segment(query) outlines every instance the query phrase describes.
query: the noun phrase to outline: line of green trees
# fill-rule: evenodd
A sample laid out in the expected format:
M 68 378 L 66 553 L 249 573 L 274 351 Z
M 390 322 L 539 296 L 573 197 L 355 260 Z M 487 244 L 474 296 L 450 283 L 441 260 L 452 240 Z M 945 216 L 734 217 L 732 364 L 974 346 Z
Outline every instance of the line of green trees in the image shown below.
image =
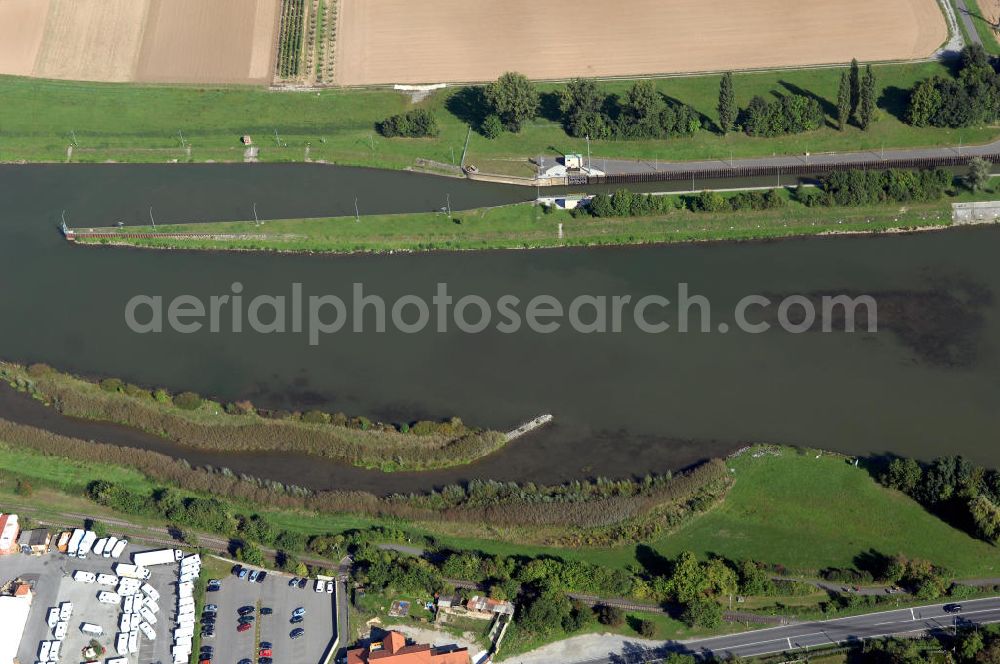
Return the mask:
M 662 94 L 651 80 L 637 81 L 628 89 L 623 97 L 603 93 L 594 81 L 587 79 L 577 79 L 570 82 L 560 94 L 560 107 L 564 127 L 569 135 L 581 138 L 587 136 L 593 139 L 635 139 L 672 137 L 691 134 L 702 129 L 703 122 L 700 116 L 692 107 L 669 100 Z
M 940 199 L 953 183 L 953 175 L 945 169 L 928 169 L 916 171 L 898 169 L 876 170 L 854 169 L 830 173 L 822 177 L 819 189 L 800 187 L 796 190 L 796 199 L 808 206 L 862 206 L 890 202 L 931 201 Z
M 912 497 L 931 511 L 943 517 L 953 525 L 993 543 L 1000 543 L 1000 472 L 979 466 L 960 456 L 938 457 L 929 464 L 923 464 L 914 459 L 906 458 L 893 458 L 878 476 L 884 485 L 901 491 Z
M 965 47 L 962 51 L 958 74 L 956 78 L 935 77 L 918 82 L 911 92 L 906 113 L 906 122 L 915 126 L 950 127 L 954 128 L 995 123 L 1000 117 L 1000 58 L 991 58 L 980 44 L 972 44 Z
M 850 661 L 862 664 L 925 664 L 932 661 L 950 662 L 954 664 L 1000 664 L 1000 626 L 994 625 L 977 626 L 957 626 L 954 633 L 949 629 L 935 630 L 932 635 L 916 639 L 906 638 L 871 639 L 865 641 L 859 652 L 853 653 Z

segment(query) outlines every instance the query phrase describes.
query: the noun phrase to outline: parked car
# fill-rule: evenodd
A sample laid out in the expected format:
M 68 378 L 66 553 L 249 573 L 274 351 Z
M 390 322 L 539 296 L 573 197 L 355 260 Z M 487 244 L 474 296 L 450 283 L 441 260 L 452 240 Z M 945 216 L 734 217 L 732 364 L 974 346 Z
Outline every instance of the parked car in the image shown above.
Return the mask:
M 293 578 L 289 580 L 288 585 L 290 587 L 296 587 L 299 581 L 298 577 L 293 577 Z
M 261 648 L 259 651 L 259 657 L 271 657 L 272 653 L 271 649 L 269 648 Z
M 303 623 L 304 619 L 302 615 L 295 615 L 290 619 L 290 623 L 293 624 L 298 624 Z
M 943 607 L 945 612 L 952 614 L 958 613 L 962 612 L 963 608 L 961 604 L 953 603 L 952 604 L 948 604 Z
M 306 611 L 305 608 L 300 606 L 293 610 L 292 613 L 293 616 L 300 616 L 305 615 Z
M 259 645 L 259 648 L 264 649 L 270 649 L 273 647 L 272 646 L 271 642 L 267 641 L 261 641 Z
M 326 591 L 329 595 L 333 593 L 335 589 L 335 585 L 333 581 L 327 581 L 326 584 Z
M 215 592 L 221 590 L 221 582 L 216 579 L 212 579 L 208 581 L 206 590 L 209 592 Z
M 261 615 L 270 615 L 274 612 L 273 611 L 270 607 L 261 607 L 260 612 Z
M 298 584 L 298 588 L 300 589 L 304 589 L 307 585 L 308 579 L 304 578 L 303 578 L 299 580 Z
M 242 659 L 241 659 L 238 664 L 252 664 L 252 662 L 250 659 L 246 658 Z
M 237 574 L 238 578 L 243 579 L 247 576 L 248 572 L 248 570 L 244 568 L 241 568 Z
M 211 658 L 214 654 L 214 649 L 212 646 L 204 645 L 200 648 L 201 657 Z
M 260 657 L 258 660 L 258 664 L 272 664 L 272 660 L 273 661 L 271 657 Z
M 300 637 L 304 634 L 304 628 L 296 628 L 291 631 L 289 635 L 291 639 L 296 639 Z
M 243 624 L 243 623 L 250 624 L 255 623 L 255 616 L 251 615 L 242 616 L 238 619 L 238 623 Z
M 213 620 L 217 617 L 217 613 L 214 611 L 205 610 L 202 614 L 202 619 L 209 619 Z
M 214 638 L 215 634 L 215 629 L 203 629 L 201 632 L 201 639 L 210 638 Z
M 266 577 L 268 573 L 264 570 L 260 570 L 256 578 L 256 582 L 258 583 L 262 583 Z
M 237 632 L 242 633 L 247 631 L 251 629 L 252 627 L 251 623 L 247 622 L 243 622 L 238 624 L 237 628 Z
M 256 570 L 252 570 L 254 571 L 250 571 L 247 580 L 252 583 L 256 581 L 259 574 L 260 573 Z
M 243 566 L 241 564 L 237 564 L 233 566 L 232 570 L 231 570 L 233 575 L 238 576 L 239 576 L 242 570 L 243 570 Z
M 204 607 L 204 611 L 217 612 L 218 608 L 219 607 L 215 604 L 208 604 Z
M 255 607 L 248 605 L 244 605 L 237 610 L 238 614 L 241 616 L 249 615 L 255 612 Z

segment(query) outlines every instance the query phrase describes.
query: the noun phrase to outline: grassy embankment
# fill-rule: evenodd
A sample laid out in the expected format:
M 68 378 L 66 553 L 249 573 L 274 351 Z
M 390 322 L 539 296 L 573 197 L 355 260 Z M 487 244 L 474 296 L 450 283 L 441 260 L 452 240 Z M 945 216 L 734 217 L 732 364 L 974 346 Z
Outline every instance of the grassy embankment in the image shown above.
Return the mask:
M 711 554 L 737 559 L 750 558 L 786 566 L 790 572 L 811 575 L 826 567 L 854 567 L 855 557 L 872 549 L 890 555 L 900 553 L 946 566 L 960 578 L 1000 576 L 1000 555 L 996 547 L 975 539 L 932 516 L 911 499 L 876 483 L 865 470 L 853 467 L 841 456 L 777 448 L 778 454 L 758 457 L 747 455 L 728 461 L 736 481 L 724 501 L 708 512 L 685 523 L 672 532 L 647 544 L 667 557 L 688 549 L 704 557 Z M 80 497 L 89 482 L 98 478 L 122 483 L 137 491 L 147 491 L 161 485 L 130 469 L 45 455 L 0 443 L 0 499 L 23 503 L 27 499 L 13 495 L 14 479 L 26 478 L 37 487 L 33 502 L 50 509 L 99 515 L 112 513 Z M 550 555 L 617 568 L 638 564 L 635 545 L 603 548 L 558 548 L 495 540 L 505 534 L 490 528 L 441 523 L 409 523 L 394 519 L 391 524 L 434 537 L 439 546 L 501 554 Z M 324 514 L 249 504 L 241 507 L 263 514 L 277 528 L 313 535 L 376 525 L 380 520 L 346 514 Z M 130 521 L 143 522 L 141 517 L 129 516 Z
M 209 237 L 130 239 L 126 240 L 79 238 L 81 244 L 124 244 L 141 247 L 219 250 L 250 250 L 335 253 L 362 252 L 535 248 L 713 241 L 734 241 L 838 233 L 875 233 L 896 230 L 917 230 L 951 225 L 950 202 L 995 197 L 995 193 L 970 194 L 964 191 L 943 201 L 857 207 L 809 208 L 795 201 L 785 190 L 788 206 L 772 210 L 710 213 L 694 212 L 678 207 L 669 213 L 640 218 L 596 218 L 585 215 L 575 217 L 563 210 L 546 213 L 532 203 L 454 213 L 452 221 L 442 213 L 421 213 L 362 217 L 359 223 L 352 217 L 271 221 L 256 226 L 253 222 L 228 222 L 158 226 L 157 230 L 164 233 L 211 233 Z M 558 237 L 560 223 L 564 237 Z
M 263 161 L 304 161 L 308 145 L 310 159 L 345 164 L 407 169 L 419 158 L 450 164 L 460 159 L 468 132 L 468 114 L 461 108 L 459 87 L 436 92 L 417 105 L 435 111 L 442 133 L 434 139 L 383 139 L 376 134 L 373 123 L 414 106 L 406 95 L 386 90 L 328 90 L 317 93 L 277 93 L 255 88 L 180 87 L 52 81 L 0 76 L 0 161 L 65 161 L 71 144 L 73 162 L 243 161 L 242 134 L 251 135 Z M 940 129 L 911 127 L 901 121 L 909 88 L 919 79 L 948 72 L 942 64 L 928 63 L 880 65 L 875 67 L 881 89 L 880 118 L 867 133 L 852 127 L 841 133 L 829 125 L 813 132 L 773 138 L 752 138 L 735 132 L 724 138 L 710 129 L 685 138 L 642 141 L 593 141 L 593 155 L 668 161 L 791 154 L 985 142 L 997 136 L 997 128 Z M 487 172 L 533 175 L 527 157 L 586 151 L 584 141 L 567 136 L 553 109 L 561 84 L 540 84 L 543 95 L 542 114 L 520 132 L 489 140 L 473 132 L 466 161 Z M 745 105 L 753 96 L 802 91 L 822 97 L 827 116 L 832 118 L 841 68 L 820 68 L 735 75 L 738 104 Z M 655 83 L 663 94 L 693 106 L 712 128 L 718 92 L 718 75 L 661 79 Z M 623 93 L 629 81 L 601 83 L 609 93 Z
M 99 384 L 72 375 L 45 369 L 33 371 L 16 364 L 0 362 L 0 378 L 54 407 L 64 415 L 125 425 L 172 440 L 187 447 L 225 452 L 283 451 L 314 455 L 353 465 L 387 471 L 428 469 L 466 464 L 500 449 L 506 440 L 502 433 L 471 429 L 456 421 L 448 423 L 426 423 L 403 432 L 393 426 L 342 417 L 343 425 L 324 412 L 312 420 L 307 416 L 285 413 L 280 417 L 263 417 L 250 406 L 242 407 L 238 413 L 228 413 L 220 403 L 199 399 L 197 408 L 187 409 L 175 405 L 177 400 L 162 390 L 152 391 L 107 380 Z
M 682 550 L 734 558 L 750 557 L 777 562 L 810 577 L 823 567 L 851 567 L 859 553 L 875 550 L 925 558 L 949 567 L 960 577 L 989 577 L 1000 573 L 996 548 L 971 538 L 931 516 L 904 495 L 882 488 L 863 470 L 853 467 L 841 456 L 800 452 L 787 448 L 774 448 L 774 454 L 744 455 L 729 462 L 737 482 L 722 505 L 651 544 L 656 551 L 669 557 Z M 88 514 L 97 518 L 122 516 L 80 497 L 87 484 L 97 478 L 118 482 L 134 490 L 148 491 L 159 485 L 130 469 L 45 456 L 0 443 L 0 506 L 29 503 L 45 510 L 33 516 L 58 524 L 67 522 L 60 514 Z M 495 542 L 440 532 L 440 524 L 413 524 L 393 520 L 392 525 L 433 536 L 441 547 L 526 555 L 550 555 L 617 567 L 642 566 L 633 546 L 610 549 L 561 549 Z M 308 512 L 259 509 L 258 505 L 243 505 L 264 514 L 274 525 L 310 535 L 375 525 L 376 521 L 345 515 L 322 515 Z M 706 634 L 706 630 L 689 628 L 670 616 L 629 611 L 625 624 L 615 629 L 592 622 L 574 634 L 611 631 L 635 638 L 640 618 L 654 621 L 657 639 L 684 639 Z M 380 617 L 384 624 L 407 622 L 385 616 L 390 599 L 411 599 L 417 623 L 422 616 L 418 603 L 427 597 L 370 594 L 358 610 L 352 609 L 355 626 L 372 617 Z M 745 610 L 772 610 L 776 602 L 807 611 L 828 598 L 823 592 L 786 598 L 769 596 L 740 607 Z M 503 649 L 506 657 L 569 636 L 558 630 L 541 640 L 533 637 L 512 638 Z M 15 479 L 27 479 L 36 487 L 30 497 L 14 494 Z M 150 519 L 130 515 L 126 518 L 138 524 L 161 525 Z M 445 628 L 445 632 L 469 631 L 470 625 L 458 624 Z M 725 631 L 741 628 L 731 624 L 721 628 Z

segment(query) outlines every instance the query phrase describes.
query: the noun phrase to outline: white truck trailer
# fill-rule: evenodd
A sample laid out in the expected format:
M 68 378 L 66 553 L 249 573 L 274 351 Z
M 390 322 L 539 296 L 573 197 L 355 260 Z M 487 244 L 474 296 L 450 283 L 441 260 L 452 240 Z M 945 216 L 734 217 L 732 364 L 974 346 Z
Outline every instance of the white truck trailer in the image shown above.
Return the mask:
M 133 554 L 132 558 L 135 565 L 143 567 L 149 567 L 154 565 L 169 564 L 173 564 L 179 562 L 183 556 L 183 551 L 178 549 L 161 549 Z
M 85 531 L 81 529 L 74 529 L 67 546 L 67 554 L 71 557 L 77 557 L 77 553 L 79 549 L 79 546 L 85 534 Z
M 115 559 L 119 559 L 123 553 L 129 542 L 125 539 L 120 539 L 113 548 L 111 553 L 111 557 Z
M 114 547 L 116 546 L 119 540 L 115 536 L 110 536 L 106 544 L 102 555 L 106 558 L 110 558 Z
M 77 557 L 82 559 L 87 557 L 97 539 L 97 536 L 95 532 L 88 530 L 81 539 L 77 553 Z
M 118 563 L 114 565 L 114 569 L 117 575 L 122 578 L 128 578 L 140 580 L 146 580 L 150 578 L 151 571 L 144 567 L 136 565 L 124 563 Z

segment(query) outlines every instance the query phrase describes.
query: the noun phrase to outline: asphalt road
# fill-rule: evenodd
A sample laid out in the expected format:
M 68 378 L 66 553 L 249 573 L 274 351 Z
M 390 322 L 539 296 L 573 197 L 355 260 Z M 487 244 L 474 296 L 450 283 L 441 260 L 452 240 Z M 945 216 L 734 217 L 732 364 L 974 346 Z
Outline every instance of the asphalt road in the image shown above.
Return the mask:
M 964 26 L 971 42 L 982 45 L 982 39 L 978 32 L 970 14 L 968 7 L 965 0 L 954 0 L 958 10 L 958 17 Z
M 720 168 L 731 168 L 735 169 L 765 166 L 794 167 L 808 166 L 820 169 L 834 165 L 845 164 L 861 167 L 877 165 L 885 160 L 964 156 L 991 155 L 1000 153 L 1000 140 L 988 144 L 980 145 L 927 148 L 874 149 L 865 151 L 776 156 L 772 157 L 703 160 L 671 162 L 648 160 L 606 159 L 595 156 L 591 159 L 593 167 L 610 175 L 620 174 L 660 172 L 691 172 L 714 171 Z
M 930 605 L 912 609 L 902 609 L 868 614 L 825 621 L 813 621 L 688 642 L 667 644 L 662 649 L 652 650 L 635 647 L 627 651 L 589 660 L 583 664 L 625 664 L 660 661 L 666 652 L 677 652 L 721 658 L 730 655 L 745 657 L 756 656 L 844 643 L 872 638 L 911 633 L 949 630 L 958 625 L 984 624 L 1000 622 L 1000 597 L 961 601 L 963 611 L 957 615 L 944 612 L 944 604 Z

